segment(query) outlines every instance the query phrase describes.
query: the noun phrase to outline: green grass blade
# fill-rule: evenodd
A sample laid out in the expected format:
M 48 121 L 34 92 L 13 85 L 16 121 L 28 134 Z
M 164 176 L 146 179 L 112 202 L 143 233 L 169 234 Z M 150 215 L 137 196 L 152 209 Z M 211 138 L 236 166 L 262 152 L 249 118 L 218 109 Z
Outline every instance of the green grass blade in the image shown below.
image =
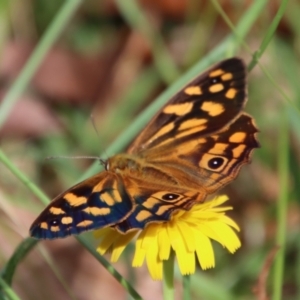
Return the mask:
M 83 236 L 78 236 L 77 239 L 97 260 L 97 261 L 101 263 L 112 276 L 122 285 L 133 298 L 133 299 L 138 300 L 142 299 L 142 297 L 136 292 L 132 286 L 108 261 L 96 251 L 95 247 Z
M 282 299 L 282 292 L 284 273 L 284 264 L 286 244 L 286 235 L 288 195 L 289 163 L 289 141 L 288 122 L 286 110 L 282 115 L 279 130 L 278 160 L 279 184 L 280 186 L 279 191 L 279 197 L 277 203 L 277 232 L 276 241 L 278 246 L 280 247 L 275 261 L 274 268 L 273 293 L 272 300 L 278 300 Z
M 20 300 L 20 299 L 10 286 L 5 282 L 5 280 L 0 277 L 0 299 L 11 300 Z
M 9 285 L 13 284 L 12 283 L 13 276 L 18 265 L 38 242 L 37 240 L 30 238 L 26 238 L 25 240 L 21 242 L 17 248 L 15 250 L 13 254 L 8 261 L 4 267 L 1 271 L 1 276 L 5 282 Z
M 26 175 L 19 170 L 9 159 L 5 153 L 0 149 L 0 162 L 2 162 L 4 166 L 5 166 L 29 189 L 43 204 L 47 205 L 49 202 L 49 198 L 34 184 L 28 179 Z
M 180 74 L 167 49 L 159 32 L 155 30 L 153 25 L 151 23 L 147 18 L 143 11 L 139 6 L 137 0 L 116 0 L 116 4 L 117 4 L 120 11 L 123 16 L 127 21 L 134 31 L 141 32 L 146 39 L 150 42 L 151 47 L 154 58 L 155 65 L 160 74 L 162 79 L 168 84 L 174 81 Z
M 290 0 L 284 0 L 280 1 L 280 6 L 268 29 L 267 30 L 263 40 L 259 48 L 254 54 L 252 60 L 249 65 L 248 70 L 252 70 L 266 49 L 270 42 L 273 38 L 280 21 L 282 18 L 286 9 L 287 4 Z
M 58 38 L 61 33 L 65 27 L 67 23 L 83 0 L 69 0 L 65 2 L 53 21 L 43 36 L 28 60 L 17 78 L 12 85 L 3 99 L 0 105 L 0 128 L 2 127 L 11 110 L 18 100 L 20 96 L 24 91 L 40 65 L 48 52 Z

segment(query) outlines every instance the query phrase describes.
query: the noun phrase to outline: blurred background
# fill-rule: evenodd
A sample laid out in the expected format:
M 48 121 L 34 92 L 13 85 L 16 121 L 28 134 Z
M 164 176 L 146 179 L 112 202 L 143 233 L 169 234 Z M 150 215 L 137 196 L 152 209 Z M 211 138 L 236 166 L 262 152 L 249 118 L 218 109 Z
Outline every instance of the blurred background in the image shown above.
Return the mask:
M 208 66 L 229 56 L 237 55 L 249 63 L 263 41 L 268 40 L 268 46 L 263 52 L 259 63 L 249 74 L 249 100 L 245 110 L 254 117 L 260 130 L 259 137 L 261 148 L 255 151 L 251 165 L 244 166 L 238 178 L 220 193 L 227 193 L 234 210 L 231 215 L 241 228 L 242 248 L 233 256 L 216 244 L 216 269 L 204 271 L 199 269 L 191 279 L 192 299 L 269 299 L 274 293 L 276 267 L 273 255 L 280 237 L 284 242 L 278 253 L 283 253 L 284 270 L 281 271 L 283 282 L 279 289 L 283 299 L 300 299 L 300 240 L 299 236 L 300 210 L 300 169 L 300 120 L 299 116 L 300 96 L 300 28 L 299 24 L 300 2 L 296 1 L 263 1 L 135 0 L 97 0 L 75 1 L 69 11 L 65 7 L 69 1 L 53 0 L 1 0 L 0 9 L 0 147 L 12 163 L 52 199 L 81 178 L 90 165 L 94 163 L 94 173 L 100 170 L 100 164 L 91 160 L 60 159 L 44 160 L 50 156 L 66 156 L 113 154 L 105 151 L 157 96 L 201 60 Z M 75 238 L 71 237 L 63 240 L 39 242 L 17 266 L 13 279 L 12 289 L 22 299 L 129 299 L 126 291 Z M 4 268 L 18 246 L 28 235 L 29 226 L 45 206 L 4 164 L 0 163 L 0 267 Z M 130 264 L 134 250 L 130 248 L 114 267 L 129 280 L 144 299 L 162 299 L 161 282 L 153 282 L 145 268 L 132 269 Z M 32 54 L 38 67 L 32 78 L 25 74 L 15 100 L 4 101 Z M 34 53 L 47 31 L 60 16 L 64 21 L 54 31 L 53 43 L 38 64 L 38 54 Z M 278 27 L 271 29 L 271 39 L 266 39 L 279 8 L 283 11 Z M 240 38 L 234 38 L 240 22 L 249 22 L 249 27 Z M 181 279 L 178 274 L 176 299 L 182 299 Z M 91 234 L 86 233 L 91 244 L 97 245 Z M 261 5 L 261 10 L 253 10 L 254 5 Z M 231 43 L 224 43 L 229 36 L 233 37 Z M 65 8 L 66 17 L 60 15 Z

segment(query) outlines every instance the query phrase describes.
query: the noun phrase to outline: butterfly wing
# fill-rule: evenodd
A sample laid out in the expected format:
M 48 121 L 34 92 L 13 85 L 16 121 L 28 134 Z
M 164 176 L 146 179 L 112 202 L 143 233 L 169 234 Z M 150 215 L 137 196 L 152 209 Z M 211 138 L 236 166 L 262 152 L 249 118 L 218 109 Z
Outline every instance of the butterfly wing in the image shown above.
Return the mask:
M 203 198 L 198 191 L 192 191 L 187 189 L 173 188 L 167 187 L 164 189 L 157 189 L 152 186 L 142 189 L 138 188 L 136 192 L 132 192 L 132 196 L 134 199 L 135 205 L 133 211 L 124 219 L 120 222 L 116 223 L 113 227 L 123 234 L 133 229 L 143 229 L 149 223 L 165 222 L 169 220 L 174 212 L 180 210 L 187 210 L 196 202 L 199 197 Z
M 223 61 L 211 68 L 195 79 L 175 95 L 148 124 L 128 149 L 129 153 L 138 153 L 148 149 L 152 149 L 179 139 L 184 136 L 193 138 L 195 133 L 199 136 L 203 136 L 211 134 L 221 129 L 239 115 L 247 100 L 246 83 L 246 71 L 245 66 L 242 60 L 238 58 L 232 58 Z
M 134 153 L 145 158 L 149 164 L 163 172 L 173 175 L 178 185 L 203 188 L 209 193 L 213 193 L 236 177 L 242 165 L 249 162 L 252 150 L 259 146 L 256 136 L 257 129 L 251 116 L 240 113 L 247 99 L 246 78 L 246 70 L 243 61 L 237 58 L 233 58 L 224 61 L 207 71 L 189 84 L 171 99 L 169 103 L 159 112 L 128 149 L 129 153 Z
M 87 230 L 109 226 L 123 220 L 133 209 L 132 199 L 125 189 L 121 176 L 111 172 L 104 171 L 74 186 L 54 199 L 44 210 L 34 222 L 30 229 L 30 235 L 36 238 L 43 239 L 51 239 L 64 237 L 73 234 L 78 234 Z
M 120 232 L 124 233 L 133 229 L 141 229 L 145 228 L 146 224 L 153 222 L 164 222 L 170 219 L 172 214 L 176 211 L 181 210 L 188 210 L 196 202 L 203 198 L 203 194 L 205 191 L 201 189 L 194 190 L 189 187 L 179 186 L 172 184 L 165 179 L 163 174 L 154 172 L 153 174 L 142 172 L 143 173 L 128 172 L 128 170 L 124 170 L 124 172 L 120 172 L 122 179 L 123 185 L 127 195 L 130 195 L 133 204 L 132 209 L 126 217 L 121 219 L 111 226 L 118 230 Z M 145 178 L 146 175 L 147 181 Z
M 169 220 L 173 212 L 179 209 L 188 209 L 195 202 L 200 195 L 199 191 L 192 191 L 188 189 L 177 187 L 173 187 L 171 191 L 169 186 L 162 183 L 158 180 L 150 185 L 142 179 L 119 175 L 111 172 L 105 171 L 82 182 L 71 188 L 54 199 L 44 210 L 34 222 L 30 229 L 30 235 L 39 239 L 49 239 L 62 238 L 69 235 L 78 234 L 88 230 L 103 228 L 109 226 L 113 227 L 120 232 L 124 233 L 133 229 L 142 229 L 150 222 L 161 222 Z
M 189 137 L 184 137 L 157 148 L 155 152 L 150 149 L 146 150 L 147 162 L 155 168 L 159 168 L 160 171 L 169 174 L 173 174 L 178 185 L 185 186 L 189 186 L 194 189 L 204 188 L 207 194 L 212 193 L 216 191 L 236 178 L 241 167 L 245 164 L 250 162 L 250 157 L 253 149 L 260 146 L 256 138 L 257 129 L 255 125 L 252 117 L 246 114 L 241 114 L 235 121 L 212 135 L 201 137 L 196 135 Z
M 260 147 L 256 137 L 257 128 L 252 117 L 246 114 L 241 114 L 234 122 L 227 126 L 219 132 L 209 137 L 206 137 L 204 143 L 198 145 L 197 154 L 189 153 L 182 154 L 182 158 L 192 164 L 197 164 L 201 171 L 199 174 L 199 180 L 209 193 L 213 193 L 236 178 L 242 166 L 243 165 L 250 162 L 251 153 L 254 149 Z

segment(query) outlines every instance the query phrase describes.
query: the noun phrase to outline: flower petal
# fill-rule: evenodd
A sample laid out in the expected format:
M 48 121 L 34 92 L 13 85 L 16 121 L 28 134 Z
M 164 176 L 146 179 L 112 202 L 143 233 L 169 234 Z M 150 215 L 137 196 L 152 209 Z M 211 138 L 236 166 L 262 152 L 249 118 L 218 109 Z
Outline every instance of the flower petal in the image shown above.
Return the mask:
M 112 262 L 116 262 L 119 258 L 121 254 L 125 248 L 137 233 L 137 231 L 132 231 L 128 233 L 123 235 L 124 234 L 120 234 L 118 239 L 114 242 L 113 251 L 112 250 L 111 260 Z
M 157 236 L 157 232 L 159 228 L 157 225 L 158 224 L 152 224 L 156 226 L 148 226 L 141 232 L 140 236 L 142 239 L 142 243 L 141 247 L 145 249 L 146 249 L 156 240 Z
M 111 232 L 114 233 L 115 233 L 115 230 L 109 227 L 105 227 L 105 228 L 98 229 L 93 232 L 94 237 L 98 239 L 101 238 Z
M 146 250 L 146 260 L 148 269 L 151 276 L 154 280 L 162 279 L 162 269 L 163 267 L 162 260 L 159 259 L 158 254 L 158 244 L 154 237 L 153 236 L 153 241 L 148 247 Z
M 241 243 L 233 229 L 227 225 L 223 223 L 223 224 L 219 222 L 213 222 L 210 224 L 214 231 L 218 232 L 218 238 L 216 239 L 212 237 L 214 239 L 221 244 L 226 248 L 230 251 L 228 252 L 234 253 L 241 245 Z
M 213 268 L 215 265 L 215 260 L 214 253 L 210 239 L 204 234 L 202 232 L 198 231 L 195 234 L 196 248 L 196 252 L 198 260 L 200 265 L 203 270 L 210 268 Z
M 169 259 L 172 248 L 176 255 L 180 271 L 183 275 L 195 273 L 196 263 L 195 253 L 202 269 L 211 268 L 215 266 L 215 258 L 211 240 L 214 240 L 221 244 L 232 253 L 242 245 L 235 231 L 240 231 L 239 226 L 230 218 L 226 215 L 226 211 L 233 209 L 229 206 L 219 207 L 229 199 L 225 196 L 221 196 L 205 203 L 196 204 L 188 211 L 181 210 L 173 214 L 171 220 L 163 223 L 152 223 L 147 225 L 138 235 L 135 245 L 135 252 L 132 264 L 135 267 L 140 267 L 146 259 L 146 263 L 150 274 L 153 279 L 162 279 L 163 273 L 163 261 Z M 103 238 L 97 250 L 102 254 L 112 249 L 111 261 L 117 261 L 127 245 L 130 241 L 136 235 L 137 231 L 124 234 L 118 233 L 114 228 L 106 228 L 98 231 L 95 235 Z
M 158 234 L 159 255 L 159 257 L 160 260 L 165 260 L 169 259 L 171 248 L 171 244 L 169 238 L 169 237 L 165 228 L 165 226 L 164 225 L 163 230 L 160 230 Z
M 118 237 L 119 233 L 118 233 L 113 230 L 106 230 L 102 232 L 101 233 L 103 237 L 103 238 L 97 248 L 97 251 L 102 255 L 106 253 L 113 244 L 116 238 Z M 99 236 L 100 236 L 100 234 L 96 235 Z M 101 231 L 100 229 L 99 231 Z
M 194 252 L 190 252 L 186 251 L 185 247 L 178 247 L 176 251 L 176 255 L 178 263 L 178 264 L 181 274 L 186 275 L 192 274 L 195 273 L 195 256 Z
M 141 267 L 144 261 L 146 255 L 146 251 L 143 247 L 142 249 L 142 243 L 143 241 L 141 237 L 139 236 L 135 244 L 135 252 L 132 264 L 133 267 Z
M 240 229 L 239 226 L 230 218 L 225 215 L 221 217 L 222 222 L 223 222 L 228 225 L 232 227 L 238 231 L 239 233 Z
M 179 231 L 181 235 L 183 240 L 184 240 L 187 251 L 192 252 L 194 252 L 196 247 L 195 244 L 195 239 L 193 231 L 193 228 L 186 223 L 184 222 L 178 222 L 177 226 Z

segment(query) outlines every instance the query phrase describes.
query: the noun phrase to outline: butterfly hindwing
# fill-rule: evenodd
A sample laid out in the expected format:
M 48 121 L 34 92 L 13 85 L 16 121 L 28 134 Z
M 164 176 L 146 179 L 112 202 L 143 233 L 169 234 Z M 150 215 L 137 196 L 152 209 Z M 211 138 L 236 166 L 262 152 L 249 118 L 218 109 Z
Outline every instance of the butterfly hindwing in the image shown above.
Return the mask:
M 148 223 L 155 222 L 165 222 L 169 220 L 174 212 L 180 210 L 188 210 L 197 200 L 201 196 L 198 191 L 191 191 L 179 189 L 165 190 L 154 190 L 152 188 L 142 190 L 137 194 L 132 195 L 135 203 L 134 210 L 121 222 L 117 223 L 114 227 L 120 232 L 125 233 L 132 229 L 143 229 Z
M 210 137 L 212 146 L 209 148 L 199 150 L 199 156 L 198 163 L 199 167 L 205 169 L 207 172 L 206 177 L 200 175 L 203 185 L 209 193 L 213 193 L 236 178 L 241 167 L 245 164 L 250 162 L 250 157 L 253 150 L 259 147 L 259 144 L 256 138 L 257 128 L 252 117 L 246 114 L 241 114 L 236 120 L 221 131 Z
M 196 171 L 196 177 L 194 181 L 199 183 L 199 187 L 203 188 L 209 193 L 213 193 L 236 178 L 242 165 L 249 163 L 251 154 L 254 148 L 260 147 L 256 137 L 257 129 L 251 116 L 242 113 L 238 118 L 219 132 L 202 138 L 190 140 L 182 144 L 179 149 L 173 149 L 173 153 L 176 153 L 176 165 L 180 168 L 185 165 L 184 173 L 188 174 L 192 171 Z M 165 152 L 162 157 L 169 156 Z

